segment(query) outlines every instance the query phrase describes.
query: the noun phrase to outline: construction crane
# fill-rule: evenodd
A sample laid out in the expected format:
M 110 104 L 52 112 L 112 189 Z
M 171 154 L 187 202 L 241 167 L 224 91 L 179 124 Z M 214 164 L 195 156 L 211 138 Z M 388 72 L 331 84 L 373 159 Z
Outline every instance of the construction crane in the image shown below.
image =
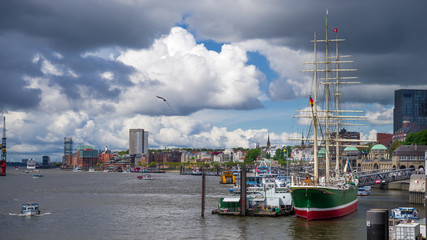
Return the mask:
M 2 141 L 1 150 L 2 148 L 2 153 L 0 163 L 1 173 L 0 171 L 0 176 L 6 176 L 6 122 L 5 118 L 4 116 L 3 132 Z

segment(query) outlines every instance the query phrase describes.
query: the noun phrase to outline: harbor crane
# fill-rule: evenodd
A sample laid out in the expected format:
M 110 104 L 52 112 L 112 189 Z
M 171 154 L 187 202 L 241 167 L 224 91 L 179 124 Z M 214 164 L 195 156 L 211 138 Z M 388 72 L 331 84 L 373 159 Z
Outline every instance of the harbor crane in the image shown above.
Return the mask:
M 2 153 L 0 163 L 1 173 L 0 171 L 0 176 L 6 176 L 6 122 L 5 118 L 4 116 L 3 132 L 2 141 L 1 150 L 2 148 Z

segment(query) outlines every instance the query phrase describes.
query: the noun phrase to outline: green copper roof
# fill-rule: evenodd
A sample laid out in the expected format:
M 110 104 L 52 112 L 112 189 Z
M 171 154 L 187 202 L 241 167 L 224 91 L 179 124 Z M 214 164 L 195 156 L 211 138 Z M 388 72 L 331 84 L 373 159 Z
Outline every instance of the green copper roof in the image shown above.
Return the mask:
M 359 151 L 356 147 L 350 146 L 349 146 L 345 148 L 344 151 Z
M 387 149 L 384 145 L 380 144 L 378 144 L 374 145 L 371 149 L 372 150 L 387 150 Z

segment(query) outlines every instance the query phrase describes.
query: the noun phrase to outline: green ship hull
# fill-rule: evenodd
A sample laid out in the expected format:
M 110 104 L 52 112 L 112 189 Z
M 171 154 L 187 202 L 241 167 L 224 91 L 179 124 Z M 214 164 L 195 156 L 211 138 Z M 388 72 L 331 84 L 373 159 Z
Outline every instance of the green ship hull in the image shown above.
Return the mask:
M 309 220 L 340 217 L 348 214 L 356 210 L 358 202 L 357 195 L 358 190 L 356 186 L 352 185 L 349 188 L 343 189 L 333 187 L 313 186 L 295 186 L 291 187 L 291 194 L 296 215 L 305 218 Z

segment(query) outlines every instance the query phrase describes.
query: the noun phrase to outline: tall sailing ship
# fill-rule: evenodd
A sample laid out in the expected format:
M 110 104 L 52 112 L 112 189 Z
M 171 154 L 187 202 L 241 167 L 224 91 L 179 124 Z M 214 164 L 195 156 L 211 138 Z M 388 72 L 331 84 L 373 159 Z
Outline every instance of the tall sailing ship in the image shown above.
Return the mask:
M 355 79 L 356 77 L 343 76 L 345 72 L 349 72 L 356 71 L 356 69 L 350 69 L 340 68 L 340 64 L 352 63 L 354 61 L 345 61 L 341 59 L 350 56 L 339 56 L 338 43 L 345 40 L 336 38 L 332 39 L 328 39 L 328 14 L 326 14 L 325 33 L 325 39 L 321 40 L 316 39 L 316 33 L 312 41 L 314 44 L 314 61 L 309 63 L 313 68 L 304 72 L 313 72 L 313 88 L 314 86 L 313 99 L 310 95 L 310 109 L 299 111 L 305 113 L 295 117 L 311 118 L 313 125 L 313 137 L 309 139 L 293 139 L 296 140 L 303 140 L 313 142 L 314 152 L 314 160 L 313 173 L 307 177 L 303 177 L 293 176 L 290 190 L 296 215 L 310 220 L 340 217 L 349 214 L 357 209 L 358 203 L 357 195 L 358 197 L 357 179 L 351 171 L 345 170 L 348 166 L 349 162 L 342 159 L 340 155 L 340 147 L 353 146 L 357 142 L 361 142 L 361 140 L 341 139 L 339 132 L 340 126 L 347 125 L 361 125 L 348 122 L 365 118 L 360 116 L 350 116 L 350 114 L 359 113 L 363 111 L 347 110 L 340 109 L 340 85 L 347 84 L 359 83 L 348 81 L 351 79 Z M 325 148 L 325 155 L 324 164 L 319 168 L 318 149 L 319 146 Z M 323 59 L 319 61 L 317 54 L 318 43 L 325 46 Z M 319 106 L 320 92 L 325 93 L 324 98 L 325 104 L 323 110 Z M 331 169 L 331 153 L 335 146 L 335 169 Z M 329 45 L 335 45 L 335 55 L 329 53 Z M 340 171 L 344 165 L 344 171 Z M 336 27 L 333 32 L 337 33 Z

